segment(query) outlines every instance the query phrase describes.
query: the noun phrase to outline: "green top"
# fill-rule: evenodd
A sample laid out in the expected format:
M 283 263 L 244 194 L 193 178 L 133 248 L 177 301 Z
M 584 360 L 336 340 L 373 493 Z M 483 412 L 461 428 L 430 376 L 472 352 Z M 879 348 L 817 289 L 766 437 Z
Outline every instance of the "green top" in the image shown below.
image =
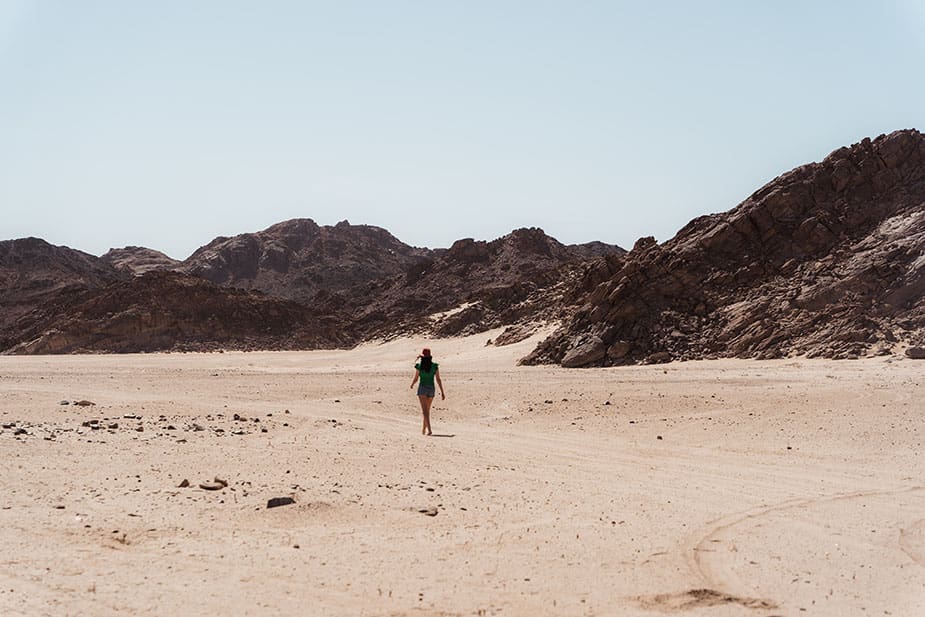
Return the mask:
M 434 386 L 434 377 L 438 369 L 438 364 L 433 361 L 430 372 L 426 372 L 421 369 L 420 363 L 416 363 L 414 367 L 419 371 L 420 384 L 424 386 Z

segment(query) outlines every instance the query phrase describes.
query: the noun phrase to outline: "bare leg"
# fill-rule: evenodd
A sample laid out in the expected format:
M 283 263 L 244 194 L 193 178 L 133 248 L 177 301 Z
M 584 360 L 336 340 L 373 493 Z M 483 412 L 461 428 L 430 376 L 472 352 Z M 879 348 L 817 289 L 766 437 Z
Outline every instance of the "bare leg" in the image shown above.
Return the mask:
M 430 422 L 430 409 L 433 401 L 433 397 L 419 396 L 419 398 L 422 410 L 423 419 L 422 434 L 431 435 L 432 433 Z

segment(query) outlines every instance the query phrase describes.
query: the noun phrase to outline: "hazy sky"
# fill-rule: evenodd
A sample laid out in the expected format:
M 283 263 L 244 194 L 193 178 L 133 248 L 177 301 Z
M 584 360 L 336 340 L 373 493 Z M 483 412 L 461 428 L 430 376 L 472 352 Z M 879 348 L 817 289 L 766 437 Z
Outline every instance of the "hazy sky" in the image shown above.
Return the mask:
M 145 245 L 181 259 L 216 236 L 256 231 L 288 218 L 309 217 L 324 225 L 342 220 L 383 226 L 409 245 L 440 247 L 464 236 L 491 240 L 517 227 L 539 226 L 565 243 L 604 240 L 628 247 L 643 234 L 665 241 L 695 215 L 728 210 L 778 174 L 861 139 L 902 128 L 925 128 L 925 0 L 725 2 L 518 1 L 183 1 L 0 0 L 0 239 L 34 236 L 96 254 L 121 245 Z

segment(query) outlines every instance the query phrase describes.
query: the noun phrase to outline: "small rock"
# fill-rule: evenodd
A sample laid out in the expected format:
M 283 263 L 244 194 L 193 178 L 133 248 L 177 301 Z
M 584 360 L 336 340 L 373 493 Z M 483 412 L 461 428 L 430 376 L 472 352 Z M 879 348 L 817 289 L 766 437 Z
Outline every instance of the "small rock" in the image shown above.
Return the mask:
M 19 427 L 21 428 L 17 428 L 14 432 L 14 436 L 17 435 L 27 434 L 27 432 L 25 428 Z
M 97 404 L 93 402 L 88 400 L 80 400 L 74 402 L 74 405 L 81 406 L 94 406 Z
M 657 438 L 657 440 L 663 440 L 663 437 L 660 435 L 658 435 Z
M 199 487 L 204 490 L 215 491 L 223 489 L 227 485 L 216 482 L 204 482 L 199 484 Z
M 919 347 L 910 347 L 905 350 L 905 354 L 908 358 L 913 359 L 925 359 L 925 348 Z
M 424 508 L 418 508 L 418 512 L 432 517 L 437 516 L 439 510 L 435 507 L 426 507 Z
M 70 402 L 66 400 L 63 400 L 59 402 L 59 405 L 64 406 L 70 405 Z
M 595 335 L 570 349 L 565 355 L 561 361 L 561 365 L 566 368 L 575 368 L 587 365 L 596 362 L 604 357 L 606 353 L 607 347 L 601 339 Z
M 282 506 L 294 504 L 295 500 L 290 497 L 276 497 L 268 500 L 267 507 L 268 509 Z
M 226 487 L 228 486 L 228 482 L 218 477 L 214 477 L 214 482 Z
M 183 479 L 178 486 L 178 488 L 186 488 L 190 486 L 190 483 L 188 479 Z

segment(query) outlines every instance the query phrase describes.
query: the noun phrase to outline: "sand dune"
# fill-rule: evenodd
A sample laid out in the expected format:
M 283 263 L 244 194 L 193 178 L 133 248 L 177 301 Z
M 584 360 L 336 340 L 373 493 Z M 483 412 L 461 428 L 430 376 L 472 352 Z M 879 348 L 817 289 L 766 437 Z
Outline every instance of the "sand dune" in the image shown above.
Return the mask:
M 0 461 L 0 615 L 710 615 L 913 615 L 925 612 L 925 482 L 922 365 L 904 358 L 849 361 L 720 361 L 590 370 L 514 366 L 537 340 L 499 348 L 483 345 L 492 332 L 466 339 L 431 341 L 405 339 L 336 352 L 0 357 Z M 441 367 L 449 398 L 434 405 L 434 438 L 422 438 L 409 367 L 422 344 L 429 342 Z M 296 504 L 266 509 L 269 498 L 292 496 Z M 213 492 L 198 487 L 218 477 L 229 485 Z

